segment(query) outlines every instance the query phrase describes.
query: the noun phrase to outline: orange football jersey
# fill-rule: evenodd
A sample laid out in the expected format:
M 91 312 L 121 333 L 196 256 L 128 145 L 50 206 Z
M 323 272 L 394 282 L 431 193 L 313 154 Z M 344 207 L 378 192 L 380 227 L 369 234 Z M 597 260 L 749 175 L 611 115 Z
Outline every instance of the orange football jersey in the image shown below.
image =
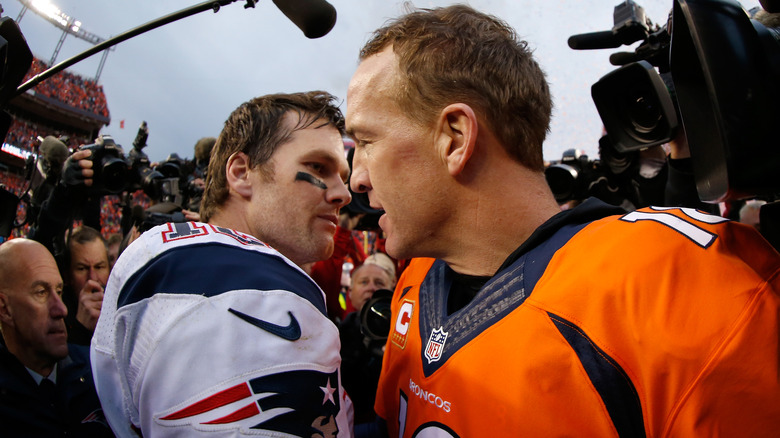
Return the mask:
M 406 269 L 393 295 L 393 314 L 375 408 L 387 424 L 390 437 L 604 436 L 772 436 L 780 429 L 780 402 L 778 326 L 780 303 L 780 255 L 751 228 L 690 209 L 651 208 L 595 220 L 603 206 L 589 203 L 556 217 L 538 230 L 483 287 L 469 305 L 448 316 L 446 303 L 453 273 L 441 260 L 417 259 Z

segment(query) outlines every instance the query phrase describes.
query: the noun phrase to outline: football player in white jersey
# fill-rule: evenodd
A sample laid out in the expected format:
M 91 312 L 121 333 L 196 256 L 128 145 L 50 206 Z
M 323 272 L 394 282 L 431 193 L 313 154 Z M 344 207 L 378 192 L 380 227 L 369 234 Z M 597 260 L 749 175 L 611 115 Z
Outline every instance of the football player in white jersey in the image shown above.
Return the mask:
M 268 95 L 247 101 L 230 115 L 212 151 L 201 210 L 202 222 L 170 223 L 149 229 L 120 255 L 108 283 L 101 316 L 91 346 L 96 385 L 109 422 L 118 436 L 306 436 L 352 436 L 351 404 L 341 385 L 338 330 L 327 317 L 323 292 L 300 266 L 330 257 L 340 209 L 352 199 L 345 184 L 349 171 L 342 140 L 344 120 L 331 95 L 324 92 Z

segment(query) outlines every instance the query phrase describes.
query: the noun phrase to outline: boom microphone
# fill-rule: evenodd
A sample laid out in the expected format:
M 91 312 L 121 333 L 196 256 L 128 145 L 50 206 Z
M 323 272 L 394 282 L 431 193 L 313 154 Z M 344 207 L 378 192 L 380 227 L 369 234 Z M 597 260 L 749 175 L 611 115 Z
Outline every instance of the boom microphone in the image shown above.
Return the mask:
M 596 32 L 573 35 L 568 39 L 568 44 L 571 49 L 580 50 L 585 50 L 611 48 L 616 48 L 622 45 L 621 39 L 611 31 L 600 31 Z
M 609 60 L 611 64 L 617 66 L 621 66 L 644 59 L 636 53 L 630 52 L 617 52 L 609 55 Z
M 299 28 L 302 30 L 305 36 L 311 39 L 319 38 L 325 35 L 334 27 L 337 16 L 336 10 L 331 4 L 324 0 L 272 0 L 281 12 L 286 16 Z

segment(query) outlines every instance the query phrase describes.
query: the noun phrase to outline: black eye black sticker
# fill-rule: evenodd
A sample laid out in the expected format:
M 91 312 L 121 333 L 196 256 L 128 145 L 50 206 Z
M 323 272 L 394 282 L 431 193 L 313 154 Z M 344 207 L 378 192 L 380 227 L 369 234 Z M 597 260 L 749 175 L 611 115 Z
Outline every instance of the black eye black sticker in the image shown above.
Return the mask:
M 296 175 L 295 178 L 296 181 L 303 181 L 308 182 L 311 184 L 324 190 L 328 190 L 328 187 L 323 181 L 308 173 L 299 171 Z

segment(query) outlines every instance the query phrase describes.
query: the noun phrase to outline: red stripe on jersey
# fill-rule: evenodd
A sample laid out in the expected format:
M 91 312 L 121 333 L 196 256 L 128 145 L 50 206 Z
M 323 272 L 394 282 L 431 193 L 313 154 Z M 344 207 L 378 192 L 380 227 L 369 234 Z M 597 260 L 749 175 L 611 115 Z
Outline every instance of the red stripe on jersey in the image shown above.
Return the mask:
M 252 394 L 246 382 L 222 391 L 197 402 L 181 410 L 161 418 L 163 420 L 175 420 L 185 418 L 203 413 L 220 407 L 247 397 Z
M 253 403 L 244 407 L 233 413 L 218 419 L 203 423 L 201 424 L 224 424 L 239 421 L 251 417 L 260 413 L 256 403 Z

